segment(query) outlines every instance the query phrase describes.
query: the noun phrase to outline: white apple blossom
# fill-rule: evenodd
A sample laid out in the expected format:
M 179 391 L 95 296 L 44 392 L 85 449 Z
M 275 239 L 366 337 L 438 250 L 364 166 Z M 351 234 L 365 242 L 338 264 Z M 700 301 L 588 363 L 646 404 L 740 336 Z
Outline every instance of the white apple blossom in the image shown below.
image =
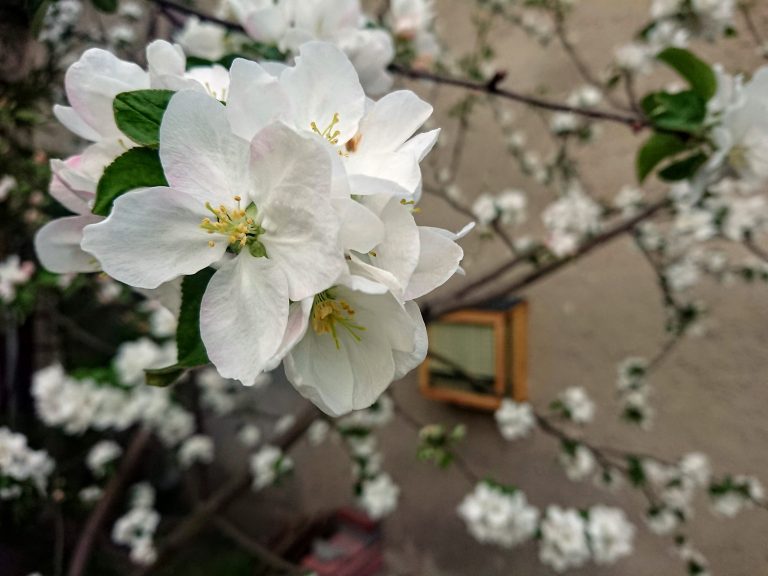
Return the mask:
M 24 485 L 28 484 L 43 495 L 47 488 L 48 479 L 54 469 L 55 463 L 44 450 L 35 451 L 30 448 L 26 436 L 12 431 L 6 427 L 0 427 L 0 476 L 4 490 L 0 495 L 0 500 L 5 500 L 17 498 L 22 494 Z
M 254 448 L 260 442 L 262 434 L 258 426 L 251 424 L 247 424 L 240 429 L 238 433 L 238 440 L 247 448 Z
M 141 339 L 121 344 L 114 360 L 114 367 L 121 383 L 127 386 L 133 386 L 144 383 L 144 373 L 145 369 L 161 368 L 173 364 L 176 358 L 175 343 L 160 346 L 147 337 Z
M 198 17 L 192 16 L 187 18 L 182 29 L 175 35 L 174 39 L 184 50 L 187 55 L 213 61 L 217 61 L 228 53 L 229 47 L 227 40 L 227 30 L 218 24 L 200 21 Z
M 194 68 L 186 72 L 186 59 L 180 48 L 158 39 L 147 46 L 148 72 L 134 64 L 119 59 L 108 51 L 96 48 L 85 51 L 79 60 L 70 66 L 65 77 L 65 86 L 70 106 L 55 105 L 53 111 L 58 120 L 74 134 L 93 143 L 80 154 L 64 160 L 51 160 L 53 176 L 50 187 L 51 196 L 76 215 L 55 219 L 39 230 L 35 238 L 35 247 L 38 257 L 45 268 L 55 273 L 90 272 L 100 269 L 94 257 L 80 249 L 84 226 L 101 221 L 103 217 L 90 213 L 98 182 L 105 168 L 134 144 L 117 129 L 113 111 L 113 100 L 119 93 L 152 88 L 176 90 L 186 88 L 224 96 L 229 82 L 228 72 L 221 66 Z
M 160 520 L 159 514 L 149 506 L 138 505 L 134 504 L 128 512 L 117 520 L 113 526 L 111 537 L 116 544 L 129 547 L 131 561 L 139 565 L 149 565 L 155 562 L 156 556 L 153 540 Z
M 458 514 L 464 521 L 470 534 L 481 543 L 489 543 L 508 548 L 514 547 L 534 537 L 538 527 L 539 511 L 529 504 L 524 493 L 518 490 L 511 492 L 482 481 L 476 485 L 473 491 L 465 497 L 458 508 Z
M 560 453 L 559 460 L 565 471 L 567 477 L 572 481 L 581 481 L 585 479 L 593 473 L 595 469 L 596 461 L 592 451 L 582 445 L 578 445 L 571 451 L 565 450 Z
M 589 516 L 587 526 L 587 532 L 594 562 L 599 565 L 612 564 L 618 560 L 632 553 L 635 528 L 627 519 L 623 511 L 619 509 L 602 506 L 595 506 L 589 510 Z
M 595 411 L 595 405 L 582 387 L 573 386 L 562 391 L 558 398 L 564 410 L 565 416 L 577 424 L 588 424 L 593 420 Z
M 272 484 L 281 477 L 293 469 L 293 461 L 278 448 L 272 445 L 267 444 L 251 457 L 250 463 L 250 467 L 253 478 L 253 488 L 258 491 Z
M 571 187 L 565 195 L 547 207 L 542 214 L 544 224 L 550 233 L 547 246 L 558 256 L 567 256 L 576 251 L 581 240 L 589 235 L 599 231 L 601 224 L 600 220 L 602 211 L 596 203 L 577 187 Z
M 384 473 L 377 476 L 373 479 L 364 481 L 362 485 L 362 491 L 358 501 L 360 505 L 372 519 L 379 520 L 392 513 L 397 507 L 400 489 L 393 481 L 389 475 Z
M 17 180 L 12 176 L 6 173 L 0 180 L 0 202 L 5 201 L 9 196 L 11 192 L 15 189 L 17 185 Z
M 527 436 L 535 426 L 536 422 L 532 407 L 527 403 L 518 403 L 508 398 L 504 398 L 494 416 L 501 434 L 506 440 L 516 440 Z
M 248 34 L 259 42 L 277 45 L 281 50 L 296 54 L 305 43 L 315 40 L 327 42 L 343 50 L 355 67 L 367 92 L 373 95 L 381 94 L 390 88 L 392 80 L 386 69 L 394 57 L 393 40 L 387 31 L 368 26 L 359 0 L 311 0 L 303 2 L 292 0 L 228 0 L 233 12 Z
M 34 263 L 29 261 L 22 261 L 20 257 L 14 254 L 9 256 L 0 262 L 0 302 L 7 304 L 12 303 L 16 297 L 17 289 L 27 283 L 31 278 L 34 273 L 35 269 Z
M 193 91 L 180 91 L 170 101 L 160 128 L 160 156 L 170 188 L 152 188 L 129 192 L 118 198 L 108 219 L 85 228 L 82 246 L 97 257 L 106 272 L 127 284 L 141 288 L 155 288 L 181 275 L 194 273 L 214 263 L 221 265 L 206 289 L 201 308 L 201 332 L 208 354 L 222 376 L 252 384 L 277 352 L 288 321 L 288 299 L 299 301 L 328 287 L 341 272 L 345 261 L 337 249 L 338 222 L 329 200 L 330 168 L 329 157 L 319 144 L 294 132 L 282 124 L 274 123 L 261 130 L 250 143 L 231 133 L 224 107 L 212 97 Z M 166 230 L 161 236 L 146 235 L 147 227 Z
M 109 440 L 103 440 L 93 446 L 86 457 L 86 464 L 93 474 L 98 477 L 103 476 L 106 472 L 106 466 L 112 463 L 122 455 L 122 448 L 116 442 Z
M 586 523 L 578 511 L 570 509 L 564 509 L 558 506 L 550 506 L 543 517 L 540 528 L 541 538 L 539 553 L 539 558 L 541 562 L 550 566 L 559 574 L 566 570 L 583 566 L 590 558 L 590 553 L 586 531 Z
M 214 458 L 214 445 L 213 441 L 210 437 L 203 435 L 197 434 L 187 438 L 181 445 L 178 452 L 178 459 L 182 468 L 189 468 L 195 464 L 210 464 Z

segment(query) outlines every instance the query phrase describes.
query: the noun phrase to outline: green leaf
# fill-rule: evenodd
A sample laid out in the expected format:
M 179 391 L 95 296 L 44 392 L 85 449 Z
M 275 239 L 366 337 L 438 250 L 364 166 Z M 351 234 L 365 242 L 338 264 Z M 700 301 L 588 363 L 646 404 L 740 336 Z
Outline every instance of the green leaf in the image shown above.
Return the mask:
M 186 367 L 194 367 L 209 363 L 206 350 L 201 339 L 199 322 L 201 302 L 208 284 L 215 271 L 207 267 L 193 275 L 184 277 L 182 285 L 182 299 L 176 336 L 178 349 L 178 365 Z
M 120 156 L 106 168 L 97 186 L 96 198 L 92 210 L 94 214 L 105 216 L 109 215 L 113 202 L 121 195 L 131 190 L 142 187 L 161 186 L 167 186 L 167 184 L 157 150 L 148 148 L 132 148 Z
M 658 92 L 647 95 L 641 102 L 641 107 L 654 126 L 663 130 L 694 134 L 700 133 L 707 113 L 706 102 L 701 96 L 691 90 L 677 93 Z
M 663 51 L 656 57 L 679 73 L 683 78 L 687 80 L 692 90 L 707 102 L 716 94 L 718 87 L 717 78 L 712 68 L 705 62 L 697 57 L 688 50 L 673 47 Z
M 704 153 L 698 152 L 681 160 L 672 163 L 660 171 L 658 175 L 663 180 L 672 182 L 685 180 L 693 176 L 700 167 L 709 159 Z
M 188 368 L 175 363 L 174 365 L 159 369 L 149 369 L 145 370 L 145 379 L 147 385 L 158 387 L 166 387 L 173 384 L 184 375 Z
M 117 94 L 113 102 L 113 108 L 116 124 L 121 131 L 135 142 L 144 146 L 157 147 L 159 142 L 159 130 L 163 115 L 168 104 L 175 92 L 170 90 L 139 90 Z
M 636 171 L 638 180 L 642 183 L 653 171 L 661 162 L 686 150 L 687 146 L 684 140 L 679 136 L 671 134 L 657 133 L 650 137 L 639 151 L 636 160 Z
M 108 13 L 113 13 L 117 10 L 118 4 L 118 0 L 91 0 L 91 2 L 95 8 L 103 12 Z

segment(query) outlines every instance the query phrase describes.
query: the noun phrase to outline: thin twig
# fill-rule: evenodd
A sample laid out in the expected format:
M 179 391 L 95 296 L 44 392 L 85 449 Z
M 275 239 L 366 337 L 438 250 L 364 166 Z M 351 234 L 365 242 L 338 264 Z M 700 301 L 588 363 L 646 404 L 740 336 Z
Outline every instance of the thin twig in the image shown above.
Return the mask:
M 134 576 L 146 576 L 164 564 L 180 549 L 189 542 L 208 526 L 210 521 L 225 510 L 236 499 L 249 490 L 252 484 L 252 477 L 250 469 L 246 468 L 234 476 L 220 488 L 216 491 L 195 510 L 183 520 L 162 540 L 157 549 L 157 560 L 153 565 L 140 568 L 134 572 Z M 293 426 L 273 444 L 286 451 L 301 438 L 310 426 L 319 417 L 320 412 L 312 406 L 307 406 L 306 410 L 299 416 Z
M 264 563 L 277 570 L 291 574 L 305 574 L 306 570 L 292 564 L 274 553 L 244 532 L 234 524 L 222 516 L 216 516 L 213 520 L 214 525 L 225 535 L 247 552 Z
M 102 497 L 89 517 L 81 534 L 69 566 L 68 576 L 82 576 L 85 572 L 90 559 L 95 541 L 118 499 L 121 496 L 142 459 L 143 454 L 151 438 L 151 431 L 143 427 L 135 433 L 117 472 L 112 478 L 106 488 Z
M 740 10 L 744 18 L 746 25 L 748 31 L 760 51 L 763 58 L 768 59 L 768 45 L 763 37 L 754 20 L 750 6 L 743 2 L 740 5 Z
M 487 82 L 481 83 L 463 79 L 440 75 L 426 71 L 410 69 L 396 64 L 392 64 L 387 68 L 391 72 L 407 78 L 423 80 L 464 88 L 471 91 L 493 95 L 551 111 L 572 113 L 597 120 L 611 121 L 627 125 L 635 131 L 639 131 L 649 126 L 647 120 L 639 116 L 622 114 L 588 108 L 576 107 L 532 96 L 526 95 L 514 91 L 498 88 L 506 74 L 498 73 Z M 244 33 L 244 29 L 238 24 L 209 15 L 190 7 L 177 4 L 168 0 L 147 0 L 163 7 L 167 10 L 172 10 L 185 14 L 195 16 L 203 20 L 217 24 L 229 30 Z
M 456 310 L 481 306 L 526 288 L 551 274 L 591 253 L 595 249 L 633 229 L 639 224 L 669 206 L 670 201 L 667 197 L 649 206 L 633 217 L 626 220 L 582 245 L 574 254 L 556 261 L 537 269 L 525 276 L 501 287 L 482 297 L 470 298 L 460 298 L 454 293 L 425 305 L 423 312 L 427 321 Z

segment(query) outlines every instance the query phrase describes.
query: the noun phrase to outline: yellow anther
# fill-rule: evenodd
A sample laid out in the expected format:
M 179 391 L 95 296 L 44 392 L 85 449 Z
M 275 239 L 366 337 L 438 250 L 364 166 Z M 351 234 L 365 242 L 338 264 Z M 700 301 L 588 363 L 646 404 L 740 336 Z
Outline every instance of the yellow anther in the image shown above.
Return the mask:
M 331 289 L 315 296 L 312 312 L 311 323 L 314 330 L 317 334 L 330 334 L 334 340 L 337 350 L 341 346 L 336 327 L 338 325 L 345 329 L 356 342 L 361 340 L 360 332 L 366 329 L 352 321 L 356 311 L 344 300 L 336 300 Z
M 355 136 L 348 141 L 345 146 L 347 151 L 351 153 L 356 152 L 359 146 L 360 141 L 362 138 L 362 134 L 358 132 Z
M 334 129 L 336 125 L 340 122 L 340 117 L 338 112 L 333 114 L 332 120 L 328 126 L 321 131 L 318 127 L 317 123 L 313 121 L 309 123 L 312 131 L 323 137 L 330 143 L 333 145 L 337 145 L 340 131 Z
M 208 246 L 212 248 L 213 247 L 215 247 L 215 241 L 211 240 L 208 241 Z

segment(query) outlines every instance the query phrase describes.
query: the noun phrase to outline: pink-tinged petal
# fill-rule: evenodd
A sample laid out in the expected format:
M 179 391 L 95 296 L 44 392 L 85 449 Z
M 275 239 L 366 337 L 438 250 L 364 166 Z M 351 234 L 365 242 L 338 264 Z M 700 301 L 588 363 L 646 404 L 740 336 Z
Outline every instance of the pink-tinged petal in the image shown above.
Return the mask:
M 231 133 L 224 105 L 212 97 L 198 92 L 188 90 L 179 92 L 171 99 L 162 120 L 160 131 L 160 157 L 168 183 L 171 187 L 195 197 L 203 203 L 234 205 L 234 195 L 246 199 L 249 195 L 248 158 L 249 154 L 248 143 Z
M 227 247 L 226 237 L 216 235 L 210 235 L 200 227 L 201 220 L 209 214 L 201 203 L 190 195 L 166 187 L 157 187 L 129 192 L 119 197 L 115 202 L 110 216 L 101 223 L 90 225 L 85 229 L 82 247 L 98 259 L 104 271 L 121 282 L 140 288 L 155 288 L 179 276 L 192 274 L 221 259 Z M 215 242 L 215 246 L 208 246 L 211 239 Z
M 75 179 L 67 175 L 76 174 L 80 162 L 80 156 L 73 156 L 64 161 L 58 160 L 51 160 L 52 177 L 48 192 L 63 206 L 74 213 L 83 215 L 91 213 L 89 202 L 93 197 L 95 187 L 92 182 L 85 183 L 88 190 L 76 189 L 71 182 Z M 82 188 L 83 180 L 78 183 Z
M 406 300 L 412 300 L 425 295 L 443 284 L 456 273 L 463 257 L 463 249 L 439 229 L 427 227 L 419 227 L 421 252 L 418 265 L 412 275 L 404 296 Z
M 114 120 L 113 105 L 114 97 L 119 93 L 149 88 L 149 75 L 138 65 L 121 60 L 109 52 L 98 48 L 93 48 L 85 51 L 79 60 L 70 66 L 65 75 L 66 92 L 70 105 L 83 121 L 103 137 L 121 137 Z
M 59 105 L 58 104 L 53 107 L 54 115 L 59 121 L 63 125 L 69 130 L 81 138 L 92 141 L 97 141 L 101 139 L 101 134 L 87 123 L 83 119 L 72 107 Z
M 240 255 L 222 266 L 209 282 L 201 304 L 200 319 L 201 336 L 209 357 L 222 377 L 236 379 L 247 385 L 251 385 L 265 369 L 278 351 L 285 333 L 288 320 L 289 303 L 287 282 L 283 273 L 266 258 L 255 258 L 244 250 Z
M 277 78 L 268 72 L 258 63 L 238 58 L 233 63 L 230 70 L 230 84 L 226 110 L 230 123 L 232 131 L 245 140 L 249 141 L 261 130 L 276 120 L 285 120 L 290 118 L 290 104 L 286 95 Z
M 300 47 L 295 67 L 287 69 L 281 76 L 281 82 L 289 98 L 294 114 L 295 124 L 298 129 L 309 130 L 313 121 L 321 132 L 330 124 L 335 113 L 339 115 L 339 121 L 332 130 L 339 131 L 338 141 L 342 144 L 354 136 L 364 112 L 365 96 L 354 67 L 345 54 L 338 48 L 331 44 L 319 42 L 308 42 Z
M 91 215 L 60 218 L 49 222 L 38 231 L 35 237 L 35 248 L 38 258 L 43 266 L 48 270 L 55 273 L 92 272 L 100 270 L 100 265 L 94 256 L 84 251 L 80 246 L 85 226 L 102 221 L 103 217 Z
M 433 108 L 414 93 L 406 90 L 400 90 L 386 95 L 376 102 L 370 109 L 362 120 L 359 128 L 360 138 L 356 154 L 391 152 L 395 151 L 409 139 L 426 121 L 432 113 Z

